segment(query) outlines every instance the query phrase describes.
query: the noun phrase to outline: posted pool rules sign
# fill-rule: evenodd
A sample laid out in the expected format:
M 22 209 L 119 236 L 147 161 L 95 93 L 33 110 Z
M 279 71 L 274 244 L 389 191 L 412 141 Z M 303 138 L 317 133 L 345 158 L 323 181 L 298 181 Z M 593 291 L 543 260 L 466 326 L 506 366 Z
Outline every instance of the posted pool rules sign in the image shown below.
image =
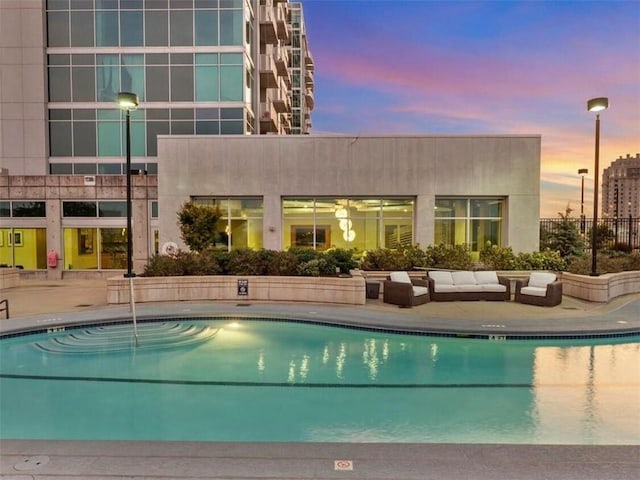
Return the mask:
M 238 280 L 237 291 L 237 295 L 240 296 L 246 296 L 248 295 L 248 291 L 249 283 L 248 279 L 240 279 Z

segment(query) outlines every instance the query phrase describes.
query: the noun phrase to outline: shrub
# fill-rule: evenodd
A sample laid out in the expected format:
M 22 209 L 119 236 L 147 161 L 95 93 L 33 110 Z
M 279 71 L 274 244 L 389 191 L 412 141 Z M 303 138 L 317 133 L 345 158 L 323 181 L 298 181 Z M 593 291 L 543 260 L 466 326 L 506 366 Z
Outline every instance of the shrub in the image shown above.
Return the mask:
M 436 268 L 445 268 L 459 270 L 470 270 L 473 263 L 467 247 L 464 245 L 456 245 L 452 246 L 442 244 L 435 246 L 429 246 L 426 251 L 429 258 L 428 266 Z
M 298 247 L 290 247 L 287 251 L 292 254 L 296 256 L 298 263 L 303 263 L 307 262 L 311 260 L 317 259 L 320 257 L 321 253 L 317 251 L 310 248 Z
M 625 271 L 633 271 L 640 270 L 640 254 L 635 252 L 630 254 L 621 253 L 611 254 L 599 254 L 597 257 L 597 266 L 596 270 L 601 274 L 610 273 L 615 273 Z M 567 266 L 566 271 L 577 274 L 588 275 L 591 271 L 592 258 L 589 254 L 584 256 L 573 258 Z
M 364 255 L 361 262 L 361 268 L 364 270 L 381 270 L 386 271 L 407 270 L 411 267 L 408 259 L 404 256 L 403 251 L 379 248 L 374 250 L 368 251 Z
M 429 266 L 430 258 L 427 252 L 419 247 L 419 243 L 418 245 L 405 247 L 402 253 L 408 265 L 407 269 L 412 269 L 417 267 L 422 268 Z
M 145 266 L 143 276 L 151 277 L 158 276 L 173 276 L 182 275 L 182 273 L 178 273 L 177 264 L 174 257 L 163 255 L 153 255 Z
M 174 256 L 154 255 L 146 266 L 143 275 L 146 276 L 173 276 L 196 275 L 210 275 L 219 273 L 220 269 L 216 261 L 211 257 L 193 252 L 179 250 Z
M 229 253 L 229 259 L 227 267 L 227 273 L 231 275 L 263 275 L 265 269 L 262 260 L 260 252 L 246 248 L 234 250 Z
M 518 254 L 516 270 L 540 270 L 563 271 L 566 269 L 567 264 L 567 260 L 561 257 L 560 252 L 549 250 L 542 251 L 529 253 L 522 253 Z
M 290 276 L 297 275 L 298 258 L 291 252 L 267 250 L 262 250 L 260 253 L 261 262 L 263 263 L 265 275 L 277 275 Z
M 316 277 L 320 276 L 323 270 L 326 269 L 327 260 L 320 258 L 315 258 L 308 261 L 300 263 L 297 268 L 298 274 L 302 276 L 312 276 Z
M 356 253 L 354 249 L 344 249 L 337 248 L 331 249 L 323 253 L 325 260 L 340 269 L 340 273 L 349 273 L 351 269 L 357 268 L 358 264 L 355 258 Z
M 500 247 L 496 245 L 489 245 L 480 252 L 480 260 L 487 269 L 498 270 L 515 270 L 520 268 L 519 265 L 518 259 L 513 252 L 511 247 Z

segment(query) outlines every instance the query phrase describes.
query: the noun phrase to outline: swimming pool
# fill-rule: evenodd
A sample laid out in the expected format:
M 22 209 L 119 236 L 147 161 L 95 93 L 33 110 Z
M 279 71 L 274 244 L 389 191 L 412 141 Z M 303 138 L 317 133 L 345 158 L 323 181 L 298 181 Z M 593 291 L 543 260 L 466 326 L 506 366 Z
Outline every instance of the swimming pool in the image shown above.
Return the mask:
M 261 441 L 585 444 L 640 444 L 640 423 L 636 409 L 640 398 L 640 338 L 548 341 L 496 341 L 413 335 L 254 319 L 190 319 L 184 318 L 139 324 L 140 348 L 131 348 L 131 325 L 99 326 L 5 338 L 0 341 L 0 438 L 22 439 Z

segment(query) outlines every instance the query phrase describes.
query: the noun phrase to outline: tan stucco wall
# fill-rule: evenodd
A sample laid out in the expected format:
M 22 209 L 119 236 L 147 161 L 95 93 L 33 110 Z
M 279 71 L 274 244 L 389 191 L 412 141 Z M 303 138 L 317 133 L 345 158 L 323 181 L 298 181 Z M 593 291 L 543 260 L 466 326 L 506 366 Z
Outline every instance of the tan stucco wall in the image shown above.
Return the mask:
M 47 126 L 45 48 L 44 29 L 44 13 L 42 0 L 0 0 L 0 168 L 8 169 L 10 175 L 41 175 L 46 173 L 48 148 L 46 130 Z
M 506 219 L 506 241 L 516 252 L 537 250 L 539 232 L 540 150 L 542 138 L 538 135 L 498 136 L 256 136 L 248 137 L 160 136 L 158 150 L 159 176 L 160 243 L 171 241 L 181 244 L 175 213 L 190 196 L 264 196 L 264 248 L 280 249 L 282 244 L 281 221 L 281 196 L 416 196 L 414 240 L 424 246 L 434 243 L 433 210 L 436 196 L 499 196 L 509 198 Z

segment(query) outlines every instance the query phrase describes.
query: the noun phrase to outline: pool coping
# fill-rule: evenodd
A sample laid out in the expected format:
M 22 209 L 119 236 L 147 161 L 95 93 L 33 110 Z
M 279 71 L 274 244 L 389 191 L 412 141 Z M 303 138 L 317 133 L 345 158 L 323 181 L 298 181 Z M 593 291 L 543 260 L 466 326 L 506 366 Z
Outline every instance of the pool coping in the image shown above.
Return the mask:
M 579 339 L 634 336 L 640 334 L 640 295 L 635 294 L 621 300 L 607 308 L 591 311 L 564 312 L 560 315 L 543 307 L 539 307 L 539 315 L 532 318 L 503 313 L 499 318 L 491 318 L 491 312 L 509 306 L 502 302 L 485 302 L 488 313 L 472 315 L 464 311 L 462 315 L 436 316 L 427 314 L 419 309 L 390 309 L 387 305 L 353 306 L 300 303 L 256 302 L 181 302 L 145 303 L 136 305 L 136 317 L 139 322 L 172 318 L 225 318 L 278 320 L 304 322 L 358 329 L 408 334 L 477 338 L 493 340 L 510 340 Z M 54 331 L 65 328 L 100 324 L 125 323 L 133 320 L 128 305 L 62 313 L 33 315 L 0 321 L 0 338 L 28 333 Z
M 276 443 L 78 441 L 1 440 L 0 473 L 15 475 L 8 478 L 53 478 L 77 478 L 103 480 L 107 478 L 170 478 L 174 480 L 228 479 L 245 480 L 272 479 L 320 480 L 327 479 L 424 480 L 428 478 L 466 480 L 503 479 L 536 480 L 543 478 L 561 478 L 567 480 L 614 478 L 621 480 L 635 479 L 640 468 L 640 445 L 572 445 L 359 443 Z

